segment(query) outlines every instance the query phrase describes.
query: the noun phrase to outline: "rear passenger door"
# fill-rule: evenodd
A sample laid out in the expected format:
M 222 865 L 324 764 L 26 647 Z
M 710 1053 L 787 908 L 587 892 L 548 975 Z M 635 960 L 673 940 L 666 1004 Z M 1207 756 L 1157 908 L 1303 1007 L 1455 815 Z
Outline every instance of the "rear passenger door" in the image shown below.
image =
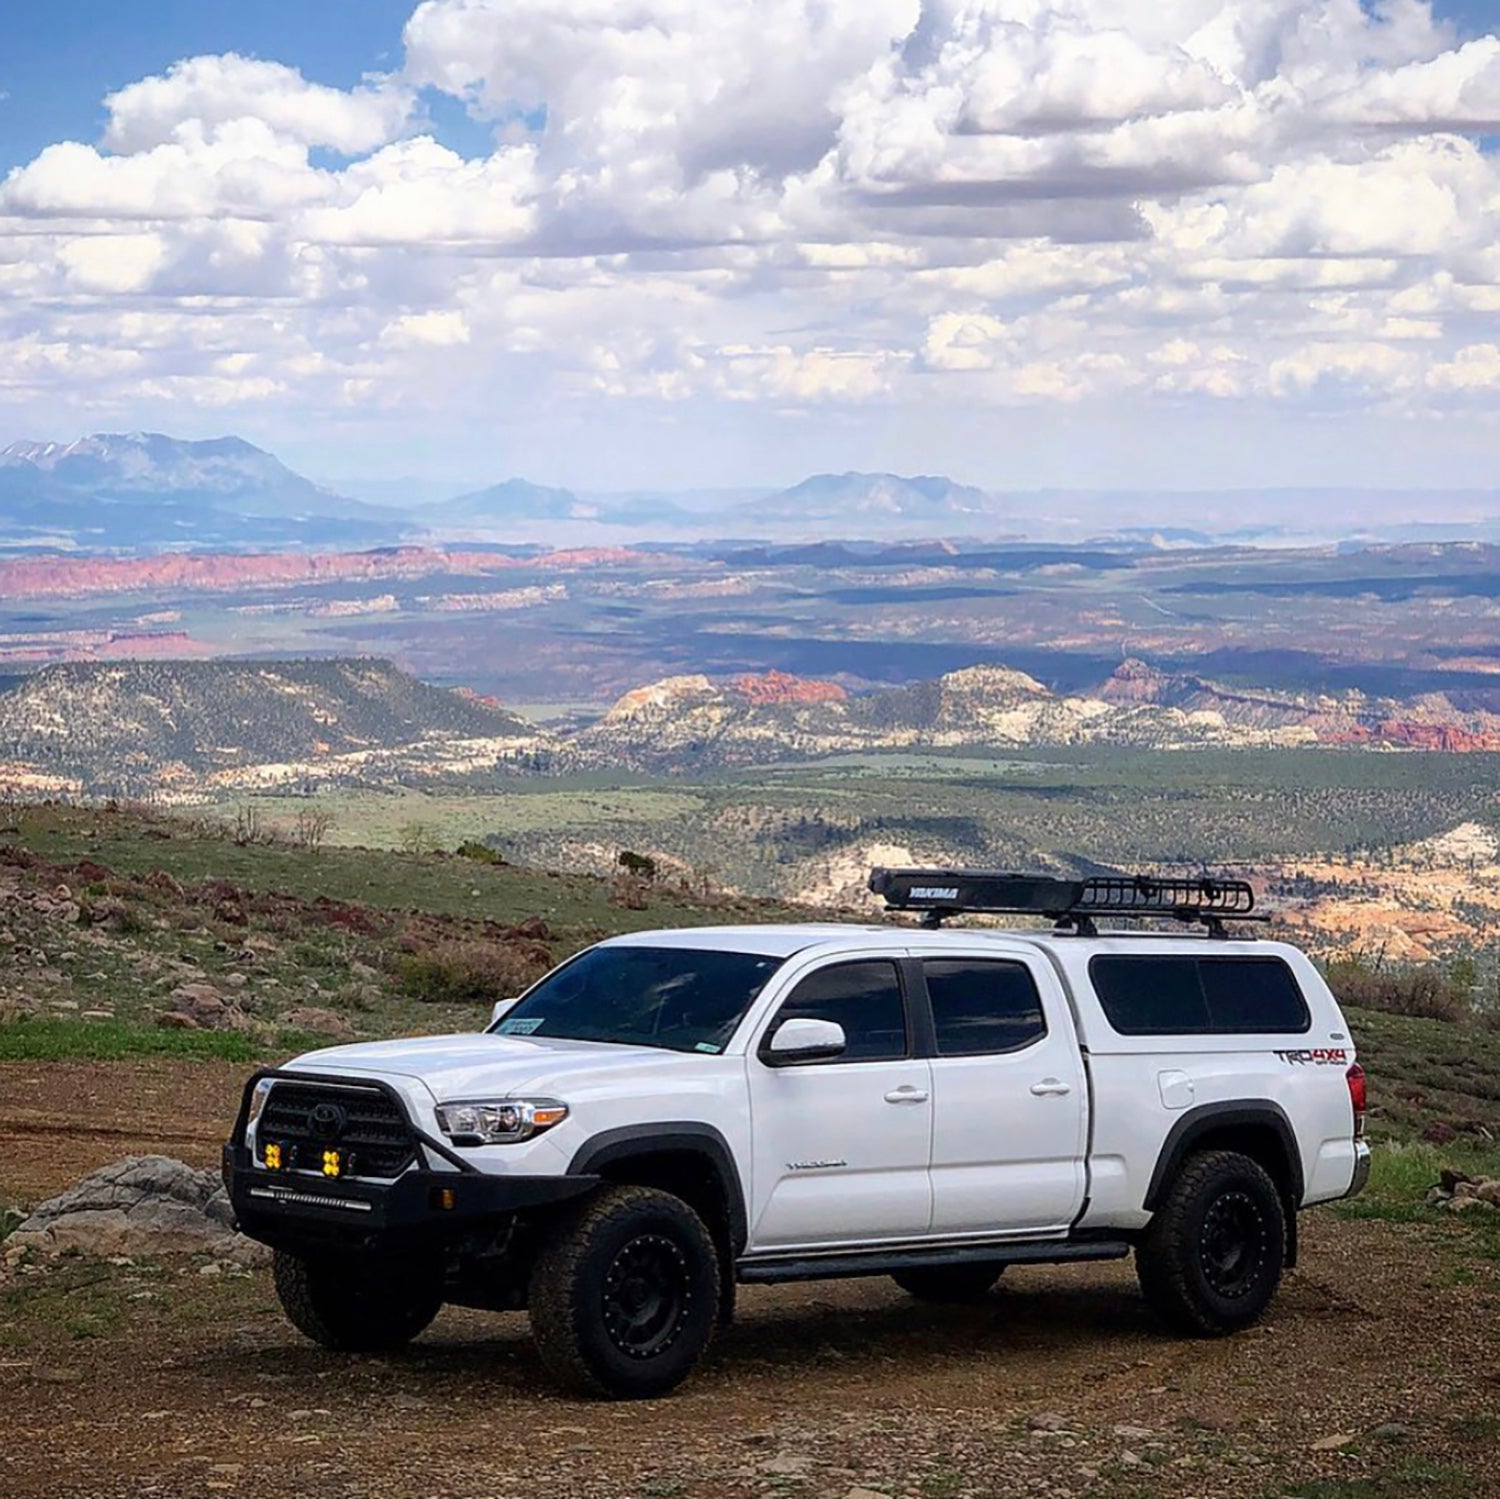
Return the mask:
M 931 1164 L 934 1234 L 1035 1234 L 1067 1230 L 1082 1206 L 1085 1188 L 1087 1090 L 1081 1054 L 1059 980 L 1043 959 L 1033 954 L 997 957 L 977 954 L 924 957 L 919 964 L 932 1015 L 933 1137 Z

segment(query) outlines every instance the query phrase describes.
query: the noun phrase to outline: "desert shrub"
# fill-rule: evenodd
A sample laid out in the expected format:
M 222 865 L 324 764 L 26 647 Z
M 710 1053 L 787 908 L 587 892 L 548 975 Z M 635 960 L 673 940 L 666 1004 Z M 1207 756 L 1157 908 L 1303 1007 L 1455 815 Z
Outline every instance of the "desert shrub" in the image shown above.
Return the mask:
M 238 846 L 270 846 L 282 841 L 281 836 L 265 817 L 261 808 L 251 802 L 236 807 L 232 830 L 232 840 Z
M 1436 966 L 1378 968 L 1356 958 L 1331 964 L 1327 972 L 1328 982 L 1340 1004 L 1389 1014 L 1457 1023 L 1472 1016 L 1472 993 Z
M 0 1244 L 24 1221 L 25 1216 L 19 1210 L 0 1208 Z
M 494 848 L 474 840 L 466 840 L 458 846 L 455 852 L 457 856 L 480 863 L 495 865 L 503 865 L 508 861 Z
M 647 882 L 655 881 L 658 870 L 658 866 L 653 858 L 628 850 L 622 850 L 618 856 L 617 863 L 628 875 L 635 876 Z
M 298 846 L 314 852 L 321 848 L 336 821 L 333 814 L 323 809 L 308 807 L 299 810 L 294 821 L 291 840 Z
M 400 958 L 397 985 L 403 994 L 421 1001 L 459 1003 L 489 1003 L 517 995 L 544 971 L 533 954 L 502 944 L 470 940 L 448 942 Z
M 149 909 L 137 904 L 122 904 L 121 908 L 113 915 L 112 924 L 115 931 L 121 935 L 130 936 L 142 936 L 156 930 L 156 918 Z

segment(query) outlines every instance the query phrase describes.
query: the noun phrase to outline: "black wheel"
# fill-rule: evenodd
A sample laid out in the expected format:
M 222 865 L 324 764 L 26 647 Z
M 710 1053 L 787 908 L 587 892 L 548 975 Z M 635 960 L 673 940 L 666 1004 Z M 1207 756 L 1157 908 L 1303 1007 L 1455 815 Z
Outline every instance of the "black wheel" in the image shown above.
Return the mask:
M 291 1323 L 306 1336 L 330 1350 L 353 1352 L 385 1352 L 402 1348 L 430 1324 L 442 1306 L 442 1283 L 437 1267 L 405 1261 L 369 1260 L 336 1256 L 304 1258 L 277 1250 L 274 1259 L 274 1283 L 279 1300 Z
M 1171 1186 L 1136 1250 L 1137 1273 L 1143 1291 L 1152 1308 L 1176 1330 L 1199 1336 L 1221 1336 L 1251 1325 L 1264 1313 L 1278 1289 L 1286 1257 L 1286 1214 L 1279 1192 L 1269 1175 L 1257 1162 L 1233 1151 L 1209 1151 L 1190 1157 Z
M 967 1303 L 983 1299 L 998 1281 L 1005 1268 L 1002 1263 L 971 1263 L 942 1268 L 921 1268 L 893 1272 L 892 1279 L 898 1287 L 917 1299 L 939 1303 Z
M 625 1185 L 601 1190 L 561 1222 L 538 1255 L 532 1278 L 530 1302 L 533 1333 L 544 1361 L 556 1379 L 582 1393 L 620 1398 L 648 1398 L 668 1393 L 690 1374 L 710 1342 L 720 1310 L 719 1257 L 707 1227 L 686 1203 L 664 1191 Z

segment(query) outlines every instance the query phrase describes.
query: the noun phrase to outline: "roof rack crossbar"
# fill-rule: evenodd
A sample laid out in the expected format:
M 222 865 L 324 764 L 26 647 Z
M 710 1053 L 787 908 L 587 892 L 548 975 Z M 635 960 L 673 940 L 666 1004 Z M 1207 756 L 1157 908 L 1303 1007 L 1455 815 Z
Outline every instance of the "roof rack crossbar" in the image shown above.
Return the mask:
M 1029 915 L 1050 918 L 1062 929 L 1093 936 L 1097 916 L 1133 919 L 1169 919 L 1206 926 L 1212 935 L 1224 936 L 1226 922 L 1262 922 L 1270 919 L 1255 912 L 1255 892 L 1247 881 L 1205 875 L 1192 877 L 1104 876 L 1073 880 L 1017 873 L 974 870 L 910 869 L 874 869 L 868 887 L 884 899 L 889 910 L 923 913 L 923 926 L 936 927 L 947 918 L 970 913 Z

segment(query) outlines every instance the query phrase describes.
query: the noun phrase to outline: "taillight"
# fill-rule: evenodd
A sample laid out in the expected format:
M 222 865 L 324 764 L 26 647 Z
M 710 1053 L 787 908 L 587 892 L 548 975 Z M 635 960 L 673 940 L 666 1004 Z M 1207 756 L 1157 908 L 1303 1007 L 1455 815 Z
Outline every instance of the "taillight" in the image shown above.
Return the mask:
M 1355 1134 L 1356 1140 L 1364 1138 L 1366 1126 L 1367 1096 L 1367 1083 L 1365 1070 L 1360 1064 L 1356 1063 L 1349 1067 L 1346 1076 L 1354 1116 Z

